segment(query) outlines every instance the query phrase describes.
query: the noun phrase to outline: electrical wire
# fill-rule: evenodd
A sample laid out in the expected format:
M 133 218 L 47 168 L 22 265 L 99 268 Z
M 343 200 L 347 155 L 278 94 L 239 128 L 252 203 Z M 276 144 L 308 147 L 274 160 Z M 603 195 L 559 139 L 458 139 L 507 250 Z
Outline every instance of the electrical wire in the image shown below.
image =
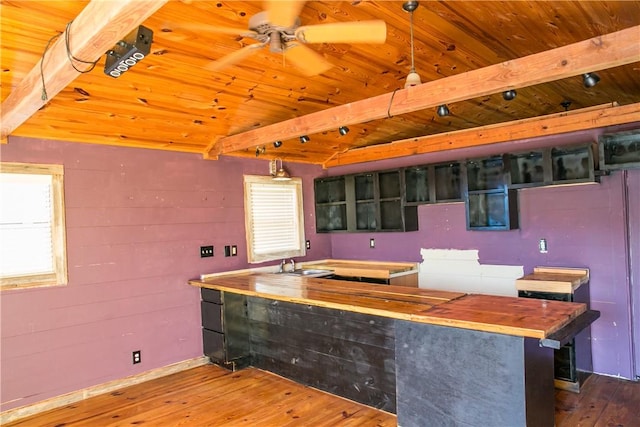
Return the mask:
M 71 54 L 69 32 L 70 34 L 70 27 L 73 21 L 73 20 L 67 24 L 64 32 L 65 36 L 65 47 L 68 59 L 72 67 L 79 73 L 87 73 L 92 71 L 95 67 L 99 59 L 95 61 L 86 61 L 78 58 Z M 62 32 L 51 37 L 48 41 L 43 52 L 40 63 L 40 70 L 42 85 L 42 93 L 41 98 L 44 102 L 48 100 L 44 75 L 44 64 L 45 56 L 50 47 L 51 43 L 56 39 L 62 35 Z M 86 64 L 92 64 L 87 70 L 80 70 L 75 66 L 74 61 Z
M 62 33 L 60 33 L 51 37 L 48 41 L 43 52 L 42 57 L 40 63 L 40 69 L 42 85 L 42 93 L 41 98 L 44 102 L 45 101 L 49 98 L 48 97 L 46 90 L 43 67 L 45 56 L 53 40 L 57 39 L 61 34 Z
M 94 61 L 88 61 L 82 60 L 76 57 L 71 53 L 69 40 L 70 34 L 70 28 L 73 20 L 67 24 L 65 32 L 65 46 L 67 54 L 68 60 L 69 58 L 70 63 L 75 70 L 80 73 L 86 73 L 90 72 L 94 69 L 96 64 L 97 64 L 98 60 Z M 76 61 L 85 64 L 92 64 L 89 68 L 85 70 L 79 70 L 75 65 L 73 61 Z

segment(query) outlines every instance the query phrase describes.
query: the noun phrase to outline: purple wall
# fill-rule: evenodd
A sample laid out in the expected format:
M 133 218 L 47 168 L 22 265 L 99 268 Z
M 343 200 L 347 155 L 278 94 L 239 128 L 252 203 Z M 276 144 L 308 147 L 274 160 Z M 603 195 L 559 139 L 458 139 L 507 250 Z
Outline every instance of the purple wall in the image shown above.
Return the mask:
M 0 393 L 4 410 L 196 357 L 202 354 L 198 290 L 185 283 L 202 273 L 247 268 L 243 202 L 243 174 L 267 175 L 267 161 L 226 158 L 216 161 L 203 160 L 200 155 L 36 140 L 10 137 L 9 144 L 1 146 L 2 161 L 63 164 L 65 168 L 65 190 L 69 284 L 61 287 L 2 291 L 0 295 L 2 380 Z M 313 213 L 313 177 L 321 173 L 319 167 L 284 164 L 293 176 L 302 176 L 306 212 Z M 328 258 L 330 254 L 330 236 L 315 234 L 313 214 L 308 214 L 305 234 L 313 243 L 307 259 Z M 215 257 L 199 258 L 199 246 L 215 245 Z M 238 257 L 224 258 L 223 246 L 238 244 Z M 142 350 L 142 364 L 132 365 L 131 352 Z
M 618 171 L 602 178 L 600 184 L 523 189 L 519 191 L 520 229 L 510 231 L 466 231 L 464 203 L 425 205 L 418 207 L 419 231 L 404 233 L 383 233 L 331 234 L 332 257 L 376 260 L 421 261 L 420 248 L 455 249 L 478 249 L 481 264 L 523 265 L 527 274 L 536 266 L 589 267 L 591 276 L 590 287 L 591 308 L 601 311 L 601 316 L 592 327 L 593 365 L 595 372 L 634 379 L 633 334 L 631 311 L 632 300 L 629 265 L 635 265 L 634 273 L 637 281 L 640 260 L 638 256 L 640 212 L 640 170 L 630 170 L 625 173 Z M 403 166 L 434 163 L 562 144 L 583 143 L 596 140 L 601 131 L 588 133 L 584 132 L 558 137 L 434 154 L 331 169 L 330 175 L 385 169 Z M 539 238 L 547 238 L 549 253 L 543 255 L 538 252 Z M 637 283 L 634 289 L 635 305 L 640 304 Z M 376 238 L 376 249 L 369 248 L 369 238 Z

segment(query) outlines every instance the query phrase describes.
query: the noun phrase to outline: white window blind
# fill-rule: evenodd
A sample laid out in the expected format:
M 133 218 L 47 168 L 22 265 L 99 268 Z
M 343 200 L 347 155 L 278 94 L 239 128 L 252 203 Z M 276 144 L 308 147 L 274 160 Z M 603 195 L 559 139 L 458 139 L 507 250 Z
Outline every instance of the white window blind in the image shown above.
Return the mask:
M 12 163 L 1 163 L 0 171 L 0 285 L 5 288 L 65 284 L 67 279 L 64 222 L 63 182 L 63 168 L 58 165 L 43 165 Z
M 0 176 L 0 242 L 0 273 L 2 277 L 6 277 L 30 274 L 50 273 L 54 271 L 52 239 L 52 176 L 45 175 L 8 174 L 3 172 Z
M 288 257 L 305 255 L 301 182 L 299 178 L 283 182 L 273 181 L 270 177 L 254 176 L 245 176 L 245 211 L 249 262 L 259 262 Z

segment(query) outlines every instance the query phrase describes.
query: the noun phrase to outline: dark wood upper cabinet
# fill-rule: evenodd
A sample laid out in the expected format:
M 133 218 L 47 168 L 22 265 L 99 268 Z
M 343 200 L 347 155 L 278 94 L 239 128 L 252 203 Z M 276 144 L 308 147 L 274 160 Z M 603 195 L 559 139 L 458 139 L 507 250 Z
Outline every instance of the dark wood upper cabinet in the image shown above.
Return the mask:
M 315 179 L 316 213 L 316 232 L 338 232 L 413 231 L 417 230 L 417 211 L 415 206 L 406 206 L 404 200 L 404 191 L 401 169 L 357 174 L 326 178 Z M 332 199 L 325 194 L 326 191 L 336 191 L 345 197 L 336 197 Z
M 590 145 L 587 146 L 554 148 L 551 149 L 552 179 L 552 184 L 580 183 L 581 182 L 595 182 L 595 173 L 593 153 Z
M 507 185 L 512 189 L 542 186 L 597 182 L 598 178 L 595 171 L 595 165 L 592 144 L 575 146 L 547 148 L 523 153 L 504 154 L 505 170 L 509 172 Z
M 341 231 L 347 231 L 347 196 L 345 177 L 340 176 L 336 177 L 322 178 L 314 180 L 315 196 L 316 228 L 318 232 Z
M 459 162 L 453 162 L 444 164 L 425 165 L 413 167 L 404 168 L 404 179 L 406 202 L 407 205 L 415 205 L 431 203 L 451 202 L 462 201 L 461 176 L 461 168 Z
M 505 167 L 510 171 L 510 188 L 523 188 L 543 185 L 547 182 L 551 182 L 551 175 L 547 176 L 546 172 L 548 168 L 544 165 L 550 161 L 547 158 L 549 153 L 542 150 L 516 154 L 509 154 L 505 155 Z
M 467 230 L 509 230 L 518 228 L 518 215 L 517 192 L 507 188 L 508 174 L 505 170 L 504 160 L 502 156 L 496 156 L 487 158 L 468 160 L 464 165 L 464 197 L 466 210 Z
M 600 136 L 598 141 L 600 158 L 600 170 L 613 170 L 635 168 L 640 168 L 640 129 L 631 131 L 615 133 L 616 134 L 607 134 Z
M 424 165 L 315 179 L 316 232 L 414 231 L 418 229 L 417 206 L 424 204 L 465 201 L 467 228 L 471 230 L 509 230 L 518 228 L 518 206 L 517 189 L 531 187 L 594 182 L 598 181 L 592 143 L 583 145 L 548 148 L 519 153 L 512 153 L 458 162 Z M 601 161 L 613 168 L 640 167 L 640 131 L 611 135 L 600 138 Z

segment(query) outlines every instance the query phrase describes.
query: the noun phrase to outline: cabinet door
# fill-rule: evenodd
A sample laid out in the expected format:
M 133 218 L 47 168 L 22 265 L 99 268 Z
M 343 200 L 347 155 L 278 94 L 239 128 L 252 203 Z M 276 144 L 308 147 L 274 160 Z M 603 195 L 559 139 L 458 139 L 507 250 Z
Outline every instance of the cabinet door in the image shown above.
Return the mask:
M 551 155 L 553 183 L 558 184 L 585 182 L 595 182 L 593 157 L 590 145 L 581 147 L 559 148 L 552 148 Z
M 603 135 L 599 138 L 600 160 L 600 168 L 604 170 L 610 170 L 632 168 L 640 168 L 640 130 L 633 130 L 635 131 L 621 132 L 614 134 L 607 134 Z
M 429 168 L 427 165 L 422 167 L 413 167 L 404 169 L 405 191 L 406 202 L 408 205 L 417 204 L 430 203 Z
M 346 231 L 348 227 L 347 210 L 346 184 L 344 175 L 339 177 L 319 178 L 314 181 L 315 199 L 316 227 L 316 232 Z
M 380 231 L 404 231 L 404 216 L 402 194 L 400 170 L 392 170 L 378 173 L 378 187 L 379 191 L 378 196 L 379 203 Z
M 466 165 L 467 185 L 469 192 L 474 191 L 481 191 L 502 189 L 505 185 L 503 165 L 503 160 L 501 156 L 482 159 L 472 160 L 468 161 Z
M 377 206 L 375 194 L 376 193 L 375 184 L 375 173 L 368 173 L 354 176 L 355 200 L 355 229 L 358 231 L 375 231 L 378 225 L 377 216 Z
M 510 173 L 510 188 L 521 188 L 539 186 L 544 185 L 546 180 L 545 173 L 545 154 L 542 150 L 527 153 L 513 154 L 507 155 L 507 162 Z
M 518 227 L 518 218 L 517 195 L 516 190 L 507 190 L 505 183 L 506 181 L 502 156 L 483 159 L 471 160 L 466 163 L 464 175 L 465 181 L 465 201 L 467 225 L 468 230 L 510 230 Z
M 434 180 L 435 184 L 434 193 L 434 198 L 436 202 L 441 202 L 462 201 L 462 191 L 461 168 L 459 163 L 455 162 L 453 163 L 443 164 L 434 166 Z

